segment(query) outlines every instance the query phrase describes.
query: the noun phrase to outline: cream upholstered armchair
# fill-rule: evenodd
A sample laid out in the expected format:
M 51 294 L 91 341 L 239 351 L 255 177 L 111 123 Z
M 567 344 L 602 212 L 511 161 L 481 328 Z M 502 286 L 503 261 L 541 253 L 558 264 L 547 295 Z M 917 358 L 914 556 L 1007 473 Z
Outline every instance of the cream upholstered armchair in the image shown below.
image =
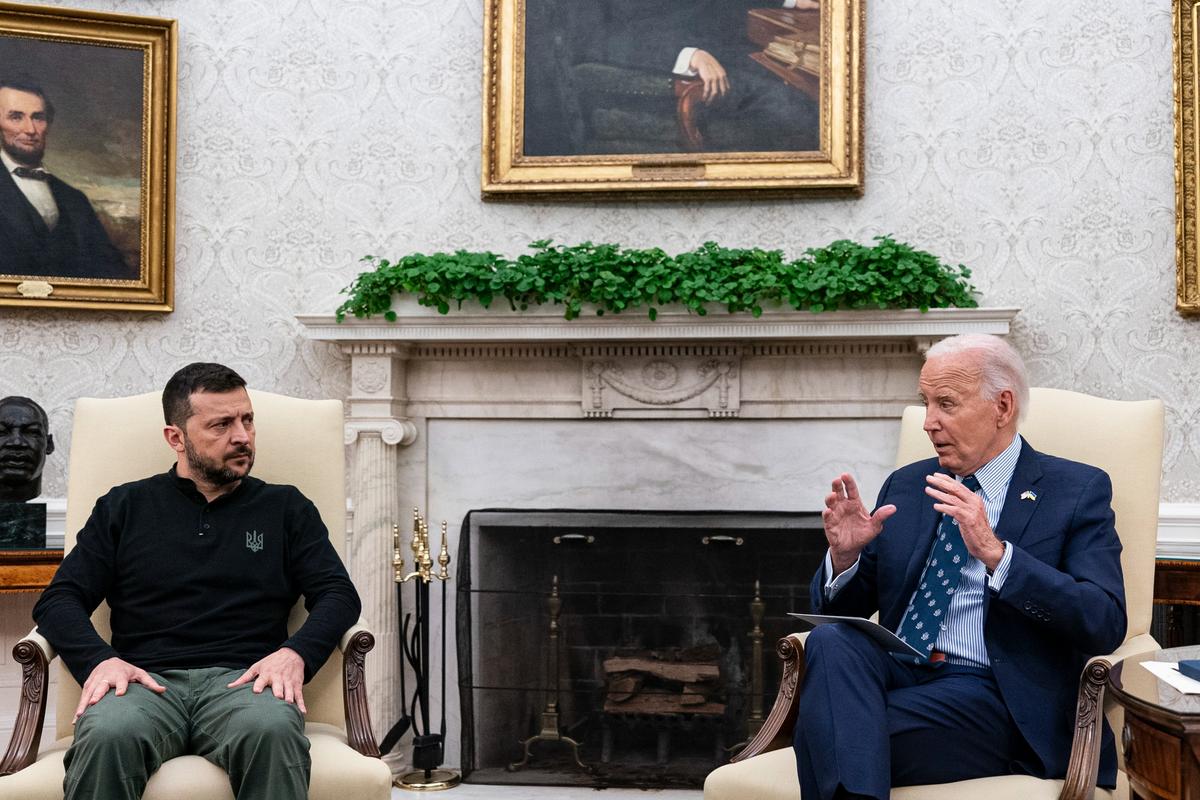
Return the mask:
M 1122 556 L 1128 619 L 1127 639 L 1117 652 L 1091 660 L 1081 676 L 1075 738 L 1066 780 L 1042 780 L 1027 776 L 1006 776 L 935 785 L 896 788 L 892 800 L 1009 800 L 1081 800 L 1093 796 L 1100 745 L 1100 715 L 1094 712 L 1102 705 L 1113 731 L 1121 731 L 1122 715 L 1116 703 L 1104 703 L 1104 685 L 1111 665 L 1127 656 L 1159 649 L 1150 634 L 1163 434 L 1163 403 L 1157 400 L 1129 402 L 1107 400 L 1064 390 L 1034 388 L 1021 435 L 1043 452 L 1098 466 L 1112 477 L 1116 527 L 1123 546 Z M 704 786 L 704 800 L 797 800 L 800 792 L 791 740 L 797 714 L 798 686 L 804 672 L 803 635 L 793 634 L 781 639 L 777 648 L 785 666 L 780 691 L 763 729 L 735 760 L 709 774 Z M 897 466 L 935 455 L 923 429 L 923 408 L 910 406 L 902 417 Z M 1118 785 L 1115 791 L 1095 790 L 1095 797 L 1110 800 L 1129 797 L 1123 755 L 1118 747 Z
M 346 633 L 330 659 L 305 688 L 307 735 L 311 744 L 312 767 L 309 797 L 313 800 L 383 800 L 390 797 L 391 774 L 379 755 L 370 724 L 364 680 L 364 660 L 375 639 L 360 624 Z M 166 470 L 175 459 L 163 439 L 160 393 L 115 399 L 81 399 L 76 403 L 69 468 L 65 548 L 70 549 L 97 499 L 113 486 Z M 344 549 L 345 509 L 343 415 L 339 401 L 313 401 L 251 391 L 258 432 L 255 475 L 270 482 L 294 484 L 317 506 L 339 553 Z M 59 662 L 56 742 L 38 748 L 47 702 L 48 665 L 55 655 L 49 643 L 35 632 L 14 647 L 14 656 L 23 666 L 23 688 L 13 736 L 0 767 L 0 800 L 60 800 L 63 796 L 63 754 L 71 742 L 73 713 L 81 688 Z M 167 761 L 150 779 L 144 799 L 234 800 L 227 774 L 198 756 L 184 756 Z M 105 637 L 110 633 L 107 605 L 101 605 L 92 620 Z M 302 599 L 293 610 L 288 626 L 294 631 L 305 617 Z

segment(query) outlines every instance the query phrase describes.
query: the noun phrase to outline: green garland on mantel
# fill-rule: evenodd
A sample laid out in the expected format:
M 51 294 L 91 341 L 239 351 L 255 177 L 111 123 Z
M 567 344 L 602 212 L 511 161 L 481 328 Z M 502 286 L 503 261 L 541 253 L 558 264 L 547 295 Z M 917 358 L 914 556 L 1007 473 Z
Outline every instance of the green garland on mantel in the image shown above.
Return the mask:
M 651 320 L 656 319 L 658 306 L 681 305 L 699 315 L 706 315 L 709 304 L 759 317 L 765 304 L 818 312 L 843 309 L 977 308 L 968 267 L 944 265 L 938 257 L 881 235 L 872 247 L 841 239 L 788 262 L 778 250 L 724 248 L 709 241 L 692 251 L 671 256 L 659 248 L 641 249 L 586 242 L 573 246 L 555 246 L 549 239 L 531 242 L 532 253 L 510 260 L 490 252 L 416 253 L 391 261 L 368 255 L 362 259 L 375 267 L 361 274 L 341 292 L 349 297 L 335 312 L 340 323 L 348 314 L 362 319 L 381 313 L 391 322 L 398 317 L 391 307 L 394 295 L 416 294 L 419 303 L 444 313 L 470 299 L 488 308 L 497 297 L 505 298 L 514 312 L 535 305 L 563 304 L 565 319 L 576 319 L 587 305 L 598 315 L 645 307 Z

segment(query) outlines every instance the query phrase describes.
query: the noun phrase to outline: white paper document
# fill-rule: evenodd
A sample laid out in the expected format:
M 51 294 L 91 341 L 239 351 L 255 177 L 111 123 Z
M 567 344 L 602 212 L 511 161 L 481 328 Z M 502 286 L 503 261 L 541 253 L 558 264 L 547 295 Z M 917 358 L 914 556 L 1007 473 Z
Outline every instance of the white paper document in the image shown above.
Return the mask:
M 1200 682 L 1182 674 L 1178 670 L 1177 662 L 1142 661 L 1140 663 L 1157 677 L 1164 681 L 1183 694 L 1200 694 Z
M 844 623 L 862 632 L 874 640 L 887 651 L 900 654 L 914 656 L 925 660 L 926 655 L 911 646 L 899 638 L 891 631 L 870 620 L 858 617 L 846 616 L 812 614 L 789 612 L 789 616 L 795 617 L 815 625 L 835 623 Z

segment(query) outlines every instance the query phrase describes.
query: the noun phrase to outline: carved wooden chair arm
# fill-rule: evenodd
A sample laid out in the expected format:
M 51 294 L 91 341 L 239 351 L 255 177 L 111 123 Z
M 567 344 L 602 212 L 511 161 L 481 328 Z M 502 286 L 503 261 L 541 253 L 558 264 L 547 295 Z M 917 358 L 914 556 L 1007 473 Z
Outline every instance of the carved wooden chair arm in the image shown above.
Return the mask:
M 1085 666 L 1080 678 L 1077 703 L 1075 726 L 1069 763 L 1059 800 L 1092 800 L 1095 792 L 1103 726 L 1103 698 L 1111 664 L 1107 657 L 1098 657 L 1090 660 Z
M 12 774 L 33 763 L 37 757 L 47 704 L 48 666 L 56 654 L 50 644 L 35 630 L 15 645 L 13 651 L 14 660 L 22 666 L 22 687 L 17 715 L 7 750 L 0 764 L 0 775 Z
M 338 647 L 343 652 L 343 694 L 347 740 L 350 747 L 366 756 L 377 758 L 381 755 L 371 727 L 365 677 L 365 656 L 375 645 L 374 637 L 361 620 L 343 635 Z
M 677 123 L 680 141 L 684 149 L 691 152 L 698 152 L 704 150 L 704 139 L 698 123 L 699 110 L 703 102 L 703 82 L 697 79 L 685 78 L 674 78 L 673 87 L 677 103 Z
M 794 633 L 781 638 L 777 643 L 776 651 L 783 663 L 783 673 L 779 690 L 771 710 L 762 727 L 750 743 L 731 759 L 732 764 L 762 753 L 791 746 L 798 708 L 799 686 L 805 671 L 803 641 L 806 635 Z

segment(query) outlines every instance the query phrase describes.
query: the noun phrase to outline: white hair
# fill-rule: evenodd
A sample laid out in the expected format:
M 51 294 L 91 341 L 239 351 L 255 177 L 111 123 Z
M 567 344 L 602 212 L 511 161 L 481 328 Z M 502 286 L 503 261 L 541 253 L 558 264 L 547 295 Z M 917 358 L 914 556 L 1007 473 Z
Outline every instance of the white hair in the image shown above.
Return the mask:
M 1026 369 L 1021 357 L 1009 343 L 997 336 L 986 334 L 963 334 L 944 339 L 931 346 L 926 353 L 926 359 L 970 352 L 976 354 L 981 374 L 980 394 L 991 400 L 996 400 L 1005 388 L 1011 391 L 1015 401 L 1018 420 L 1023 419 L 1029 402 L 1029 383 Z

